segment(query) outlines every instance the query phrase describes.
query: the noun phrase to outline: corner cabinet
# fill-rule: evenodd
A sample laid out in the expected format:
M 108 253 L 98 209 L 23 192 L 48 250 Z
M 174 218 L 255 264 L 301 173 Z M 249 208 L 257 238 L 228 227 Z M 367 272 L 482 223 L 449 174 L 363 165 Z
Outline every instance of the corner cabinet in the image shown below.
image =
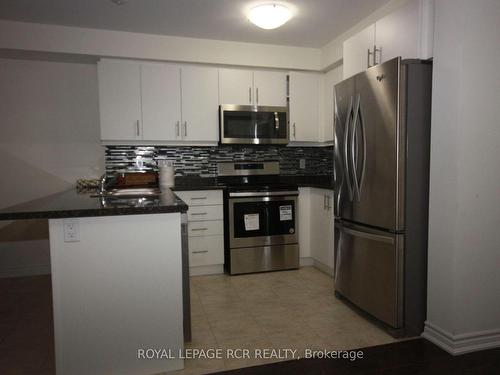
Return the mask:
M 155 63 L 143 63 L 112 60 L 101 60 L 98 64 L 101 139 L 104 144 L 113 143 L 179 144 L 215 144 L 218 140 L 218 68 Z
M 289 72 L 289 110 L 290 142 L 319 142 L 320 138 L 320 109 L 319 104 L 320 100 L 321 80 L 322 75 L 317 73 L 295 72 Z
M 254 71 L 250 70 L 221 68 L 219 71 L 219 102 L 222 104 L 276 106 L 286 106 L 286 73 L 277 71 Z
M 142 119 L 140 77 L 140 64 L 130 62 L 116 63 L 108 61 L 102 61 L 98 63 L 98 77 L 100 112 L 101 136 L 101 140 L 116 140 L 133 141 L 142 139 Z
M 363 71 L 372 66 L 389 60 L 395 57 L 427 59 L 433 57 L 433 32 L 434 0 L 410 0 L 404 5 L 388 15 L 382 18 L 345 41 L 343 45 L 343 55 L 344 79 Z

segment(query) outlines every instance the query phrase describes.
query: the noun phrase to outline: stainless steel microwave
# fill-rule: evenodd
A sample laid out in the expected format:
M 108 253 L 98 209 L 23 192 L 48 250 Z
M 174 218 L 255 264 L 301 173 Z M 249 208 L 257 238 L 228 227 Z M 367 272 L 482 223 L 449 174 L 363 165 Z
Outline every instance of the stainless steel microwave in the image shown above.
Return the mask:
M 220 121 L 220 144 L 287 144 L 289 141 L 288 116 L 288 107 L 262 106 L 226 105 L 220 105 L 219 117 Z

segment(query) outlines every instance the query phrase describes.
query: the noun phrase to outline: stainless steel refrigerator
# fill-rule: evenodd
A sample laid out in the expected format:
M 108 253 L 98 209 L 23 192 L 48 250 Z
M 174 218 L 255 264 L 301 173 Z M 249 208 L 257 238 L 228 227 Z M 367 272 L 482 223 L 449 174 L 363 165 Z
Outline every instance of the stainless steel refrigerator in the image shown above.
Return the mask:
M 395 336 L 419 334 L 423 329 L 426 307 L 427 246 L 430 121 L 432 68 L 432 62 L 417 60 L 403 60 L 395 58 L 343 81 L 335 86 L 335 130 L 334 163 L 335 263 L 335 292 L 338 297 L 343 297 L 382 323 Z

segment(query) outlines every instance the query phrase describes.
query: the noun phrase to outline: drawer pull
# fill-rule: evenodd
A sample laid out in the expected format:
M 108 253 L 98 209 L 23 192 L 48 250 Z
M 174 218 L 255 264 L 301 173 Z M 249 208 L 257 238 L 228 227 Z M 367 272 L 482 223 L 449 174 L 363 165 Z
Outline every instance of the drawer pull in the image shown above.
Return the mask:
M 208 253 L 208 250 L 204 250 L 200 251 L 192 251 L 193 254 L 206 253 Z
M 207 228 L 193 228 L 190 230 L 195 231 L 204 231 L 209 229 Z
M 201 212 L 203 213 L 192 213 L 190 214 L 194 216 L 207 215 L 207 213 L 205 212 Z
M 208 198 L 206 197 L 192 197 L 191 200 L 205 200 Z

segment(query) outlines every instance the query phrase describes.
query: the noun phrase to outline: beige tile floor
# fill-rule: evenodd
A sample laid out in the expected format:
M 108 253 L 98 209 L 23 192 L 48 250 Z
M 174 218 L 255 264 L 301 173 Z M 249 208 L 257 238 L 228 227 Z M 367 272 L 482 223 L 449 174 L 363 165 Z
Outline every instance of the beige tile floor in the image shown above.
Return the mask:
M 332 278 L 312 267 L 304 267 L 299 270 L 236 276 L 219 275 L 191 277 L 191 295 L 193 340 L 185 347 L 203 349 L 222 348 L 224 354 L 226 349 L 249 349 L 251 354 L 257 349 L 298 349 L 298 355 L 306 349 L 328 350 L 351 349 L 383 344 L 396 341 L 391 337 L 333 296 L 333 283 Z M 255 358 L 245 359 L 224 358 L 211 360 L 185 360 L 185 369 L 173 374 L 201 374 L 268 363 L 272 361 Z

